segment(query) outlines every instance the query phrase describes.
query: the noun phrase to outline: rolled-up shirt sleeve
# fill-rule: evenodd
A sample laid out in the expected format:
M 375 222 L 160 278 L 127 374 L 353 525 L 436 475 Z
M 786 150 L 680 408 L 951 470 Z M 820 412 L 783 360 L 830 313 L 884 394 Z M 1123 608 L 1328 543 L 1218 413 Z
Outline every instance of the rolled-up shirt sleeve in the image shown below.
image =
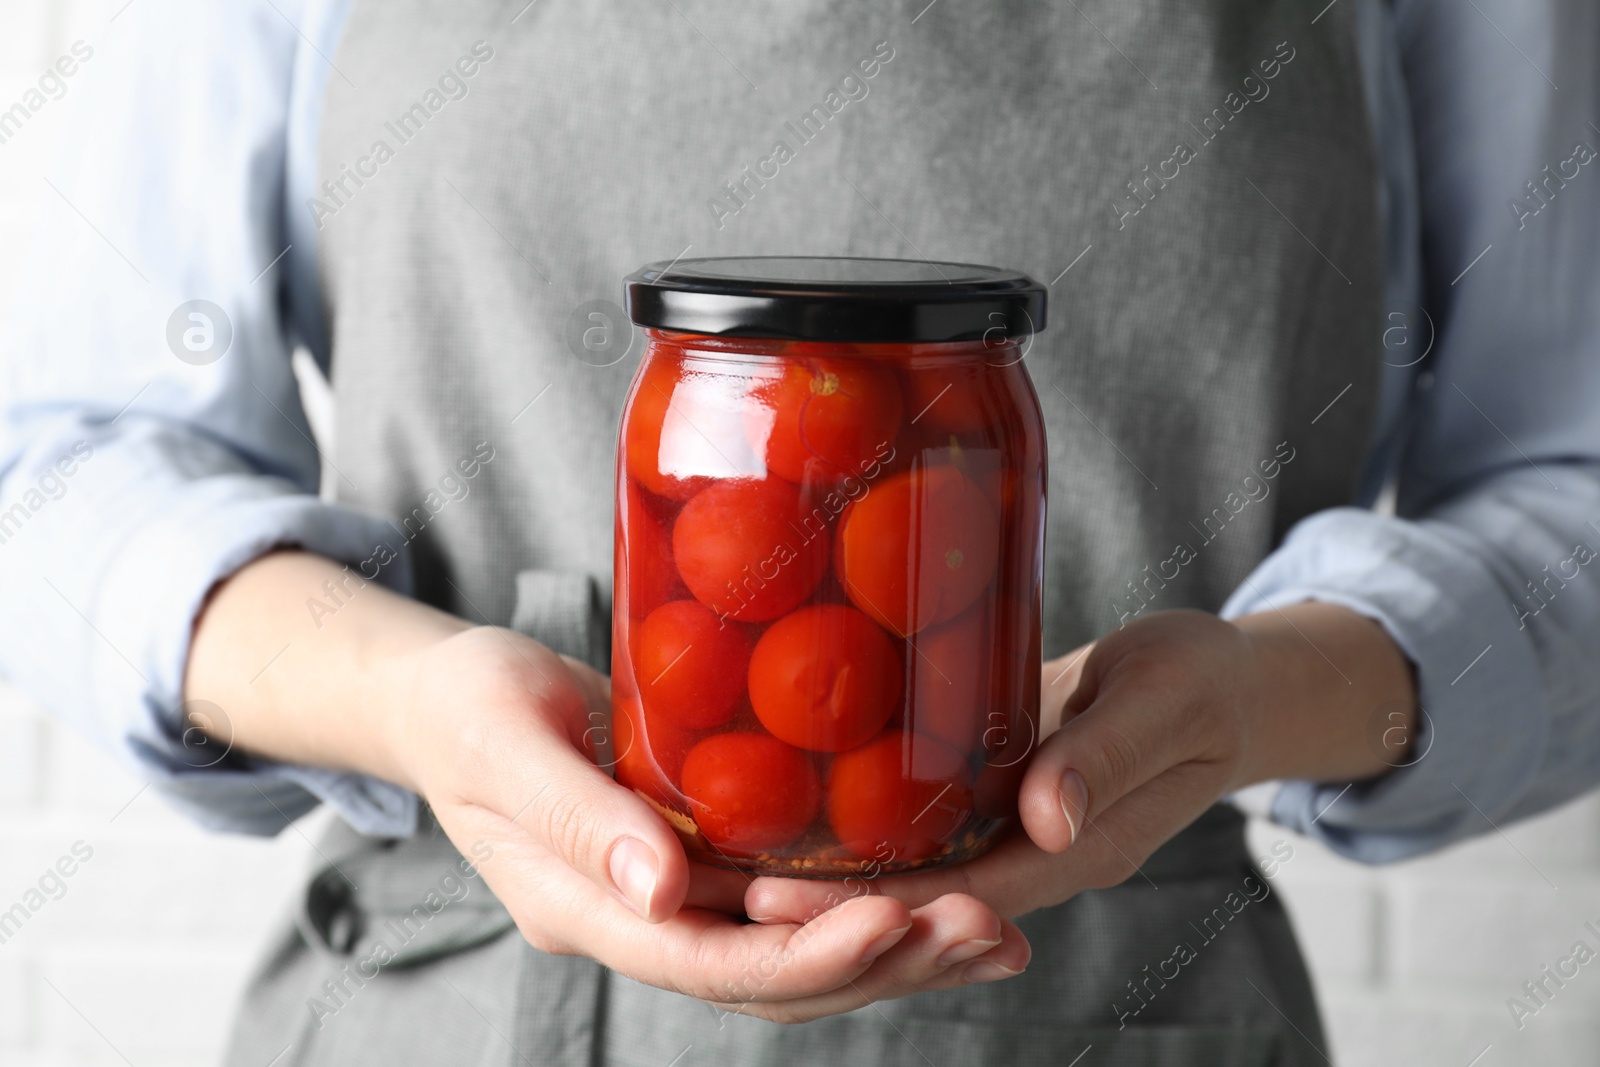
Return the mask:
M 1600 327 L 1600 241 L 1600 131 L 1589 122 L 1600 91 L 1600 9 L 1579 0 L 1482 0 L 1474 5 L 1404 0 L 1394 6 L 1416 150 L 1415 197 L 1422 267 L 1419 302 L 1431 319 L 1433 351 L 1408 374 L 1392 516 L 1354 508 L 1326 511 L 1300 523 L 1222 609 L 1228 618 L 1311 599 L 1343 604 L 1379 622 L 1414 664 L 1423 716 L 1406 766 L 1360 783 L 1283 782 L 1269 803 L 1272 817 L 1359 861 L 1387 862 L 1429 851 L 1557 805 L 1600 784 Z
M 399 787 L 362 776 L 274 763 L 228 750 L 225 707 L 184 708 L 183 681 L 194 620 L 215 583 L 275 547 L 297 546 L 344 562 L 402 592 L 409 584 L 400 542 L 389 523 L 328 504 L 316 496 L 322 464 L 302 407 L 290 355 L 296 329 L 284 273 L 295 263 L 284 208 L 287 123 L 305 73 L 303 25 L 318 4 L 256 2 L 217 6 L 195 0 L 154 0 L 128 7 L 88 48 L 73 86 L 77 108 L 62 156 L 41 185 L 39 235 L 30 257 L 30 282 L 6 331 L 0 422 L 0 603 L 25 608 L 0 614 L 0 672 L 73 726 L 114 749 L 161 792 L 207 827 L 270 835 L 324 799 L 360 831 L 404 835 L 414 828 L 417 798 Z M 186 726 L 204 721 L 214 739 Z

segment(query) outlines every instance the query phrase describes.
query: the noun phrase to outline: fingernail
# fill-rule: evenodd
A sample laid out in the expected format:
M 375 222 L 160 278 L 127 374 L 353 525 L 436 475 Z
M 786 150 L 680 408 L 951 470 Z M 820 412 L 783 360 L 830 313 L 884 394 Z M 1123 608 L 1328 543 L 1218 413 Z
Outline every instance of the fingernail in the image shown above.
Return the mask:
M 629 907 L 642 917 L 648 918 L 658 879 L 658 861 L 654 851 L 637 838 L 623 837 L 612 849 L 609 861 L 609 873 L 616 888 Z
M 997 946 L 1002 942 L 998 939 L 992 940 L 972 939 L 955 944 L 948 948 L 937 958 L 937 966 L 944 968 L 972 959 Z
M 1023 972 L 1017 970 L 1013 970 L 992 961 L 979 961 L 968 966 L 963 975 L 964 981 L 970 984 L 998 981 L 1013 977 Z
M 910 923 L 900 928 L 886 932 L 871 942 L 862 954 L 861 961 L 862 966 L 869 964 L 882 955 L 899 942 L 910 929 Z
M 1081 775 L 1073 770 L 1068 770 L 1062 777 L 1059 787 L 1061 806 L 1069 828 L 1069 846 L 1076 842 L 1086 810 L 1088 801 L 1085 782 Z

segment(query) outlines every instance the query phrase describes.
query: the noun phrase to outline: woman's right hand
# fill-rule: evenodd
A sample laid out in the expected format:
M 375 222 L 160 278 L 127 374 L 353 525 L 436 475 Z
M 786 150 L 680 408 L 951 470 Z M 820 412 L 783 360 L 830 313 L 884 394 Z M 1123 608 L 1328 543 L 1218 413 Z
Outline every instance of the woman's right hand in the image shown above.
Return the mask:
M 915 910 L 887 896 L 845 893 L 805 924 L 741 922 L 747 875 L 689 863 L 674 831 L 644 799 L 614 781 L 596 762 L 595 743 L 611 720 L 606 679 L 513 631 L 483 626 L 454 634 L 409 655 L 392 670 L 390 751 L 407 784 L 420 793 L 463 856 L 491 855 L 479 870 L 535 949 L 588 956 L 634 979 L 748 1014 L 780 1021 L 803 1021 L 911 992 L 963 984 L 968 964 L 980 954 L 1014 973 L 1027 964 L 1028 948 L 1020 933 L 970 897 L 950 896 Z
M 279 551 L 254 561 L 217 586 L 197 621 L 185 681 L 185 699 L 207 701 L 221 712 L 227 746 L 274 759 L 366 773 L 421 793 L 452 840 L 473 861 L 491 850 L 479 870 L 534 948 L 588 956 L 631 978 L 763 1018 L 798 1022 L 918 991 L 981 979 L 968 969 L 979 954 L 1013 974 L 1027 964 L 1028 948 L 1020 933 L 972 897 L 956 894 L 915 909 L 884 895 L 838 893 L 795 922 L 744 923 L 745 875 L 689 863 L 674 833 L 654 809 L 595 764 L 593 740 L 611 723 L 606 679 L 511 630 L 475 626 L 355 576 L 329 560 L 302 551 Z M 335 605 L 333 610 L 307 611 L 312 603 Z

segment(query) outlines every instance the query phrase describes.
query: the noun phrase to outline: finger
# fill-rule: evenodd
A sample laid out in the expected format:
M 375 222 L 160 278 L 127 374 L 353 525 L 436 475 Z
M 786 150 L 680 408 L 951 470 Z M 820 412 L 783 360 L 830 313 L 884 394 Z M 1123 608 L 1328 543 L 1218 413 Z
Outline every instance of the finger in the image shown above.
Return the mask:
M 971 897 L 949 896 L 916 911 L 912 931 L 859 977 L 834 991 L 785 1001 L 724 1005 L 725 1009 L 780 1022 L 803 1022 L 860 1008 L 869 1003 L 925 992 L 1011 977 L 1024 971 L 1031 957 L 1031 948 L 1022 932 L 1011 922 L 992 919 L 992 913 Z M 970 936 L 982 929 L 982 937 Z
M 507 698 L 525 706 L 523 713 L 483 717 L 489 722 L 465 729 L 457 778 L 472 782 L 473 800 L 515 822 L 540 845 L 650 922 L 660 922 L 680 908 L 689 884 L 688 864 L 678 837 L 659 814 L 640 796 L 611 779 L 579 746 L 589 717 L 586 693 L 557 656 L 535 646 L 528 655 L 542 657 L 538 678 Z
M 876 880 L 852 876 L 841 880 L 825 879 L 806 879 L 761 875 L 747 883 L 743 896 L 744 911 L 754 921 L 764 923 L 805 923 L 852 899 L 882 893 L 874 884 Z M 911 907 L 920 906 L 940 894 L 921 896 L 887 894 Z
M 913 930 L 849 986 L 849 991 L 874 1001 L 894 999 L 910 993 L 969 984 L 971 980 L 983 980 L 997 968 L 1006 973 L 997 977 L 1011 977 L 1024 971 L 1031 959 L 1031 946 L 1020 929 L 1012 921 L 999 919 L 981 900 L 954 893 L 913 912 Z M 982 968 L 969 980 L 968 976 L 973 963 L 981 962 L 995 966 Z M 817 1001 L 840 997 L 841 991 L 810 999 Z
M 646 921 L 659 922 L 676 912 L 683 902 L 689 885 L 688 864 L 679 839 L 661 816 L 636 793 L 619 784 L 571 746 L 552 734 L 547 736 L 540 759 L 530 767 L 524 811 L 516 818 L 537 840 L 576 871 L 608 890 Z
M 745 911 L 758 922 L 798 922 L 853 896 L 885 895 L 916 909 L 949 894 L 966 894 L 985 901 L 996 914 L 1006 919 L 1067 898 L 1076 888 L 1061 875 L 1059 857 L 1040 851 L 1019 828 L 1007 833 L 989 852 L 963 864 L 914 873 L 873 878 L 854 878 L 836 881 L 759 876 L 745 892 Z
M 766 925 L 742 923 L 714 911 L 686 908 L 662 924 L 646 925 L 623 913 L 611 927 L 612 934 L 594 955 L 602 962 L 642 980 L 713 1003 L 789 1000 L 827 992 L 847 985 L 908 934 L 914 924 L 909 908 L 886 898 L 857 898 L 805 924 Z
M 711 909 L 736 917 L 745 917 L 745 895 L 752 877 L 742 872 L 712 867 L 701 863 L 689 862 L 689 885 L 682 906 Z
M 1132 791 L 1088 823 L 1079 843 L 1058 859 L 1074 865 L 1083 889 L 1110 887 L 1135 876 L 1155 886 L 1142 869 L 1151 854 L 1195 820 L 1211 806 L 1222 787 L 1227 772 L 1218 766 L 1193 760 L 1179 765 Z
M 854 979 L 912 928 L 911 909 L 887 898 L 864 898 L 833 910 L 813 923 L 765 926 L 743 922 L 716 911 L 687 907 L 660 923 L 650 924 L 536 843 L 530 835 L 482 808 L 449 809 L 444 818 L 454 839 L 469 840 L 495 836 L 504 826 L 514 838 L 500 843 L 480 869 L 531 945 L 544 952 L 585 955 L 633 979 L 711 1002 L 746 998 L 785 999 L 825 993 Z
M 1169 687 L 1150 684 L 1125 675 L 1099 690 L 1091 706 L 1069 719 L 1040 746 L 1024 776 L 1019 797 L 1019 815 L 1030 837 L 1043 850 L 1060 853 L 1075 842 L 1086 824 L 1133 790 L 1197 753 L 1193 734 L 1194 717 L 1187 707 L 1187 694 Z M 1086 671 L 1094 670 L 1092 654 Z
M 1008 834 L 989 852 L 963 865 L 922 873 L 862 880 L 847 891 L 893 896 L 915 909 L 945 894 L 966 892 L 988 903 L 1002 917 L 1012 917 L 1066 900 L 1082 891 L 1116 885 L 1135 874 L 1154 851 L 1205 811 L 1216 795 L 1223 772 L 1210 764 L 1185 762 L 1128 795 L 1086 825 L 1078 844 L 1067 854 L 1052 854 L 1039 849 L 1020 829 Z M 746 892 L 746 910 L 760 922 L 793 922 L 823 906 L 832 896 L 846 891 L 846 883 L 759 877 Z

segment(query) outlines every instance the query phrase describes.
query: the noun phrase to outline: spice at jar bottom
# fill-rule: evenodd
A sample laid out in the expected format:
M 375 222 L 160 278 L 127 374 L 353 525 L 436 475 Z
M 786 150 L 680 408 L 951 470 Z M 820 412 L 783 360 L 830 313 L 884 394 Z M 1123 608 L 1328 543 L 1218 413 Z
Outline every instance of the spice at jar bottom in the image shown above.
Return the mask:
M 649 800 L 681 834 L 694 860 L 743 870 L 803 876 L 887 873 L 967 860 L 985 850 L 1013 817 L 1022 770 L 1037 733 L 1040 681 L 1039 618 L 1046 480 L 1044 424 L 1022 357 L 1045 317 L 1044 288 L 1024 275 L 983 266 L 894 260 L 772 257 L 688 260 L 643 268 L 627 280 L 629 313 L 649 339 L 624 412 L 619 440 L 613 651 L 613 754 L 617 779 Z

